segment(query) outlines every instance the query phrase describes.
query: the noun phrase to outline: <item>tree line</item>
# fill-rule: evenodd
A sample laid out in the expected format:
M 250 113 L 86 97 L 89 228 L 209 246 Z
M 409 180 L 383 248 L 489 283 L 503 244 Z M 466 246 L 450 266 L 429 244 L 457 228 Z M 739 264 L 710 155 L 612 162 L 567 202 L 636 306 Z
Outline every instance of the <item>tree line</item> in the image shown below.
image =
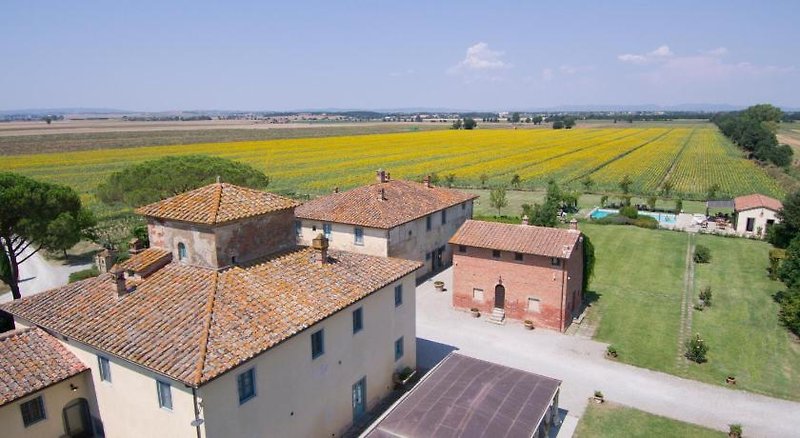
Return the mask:
M 766 162 L 770 162 L 780 167 L 788 166 L 792 161 L 793 152 L 789 145 L 779 144 L 776 135 L 778 124 L 784 117 L 783 112 L 777 107 L 767 104 L 758 104 L 740 112 L 716 114 L 711 121 L 716 124 L 722 133 L 737 145 L 747 151 L 753 158 Z

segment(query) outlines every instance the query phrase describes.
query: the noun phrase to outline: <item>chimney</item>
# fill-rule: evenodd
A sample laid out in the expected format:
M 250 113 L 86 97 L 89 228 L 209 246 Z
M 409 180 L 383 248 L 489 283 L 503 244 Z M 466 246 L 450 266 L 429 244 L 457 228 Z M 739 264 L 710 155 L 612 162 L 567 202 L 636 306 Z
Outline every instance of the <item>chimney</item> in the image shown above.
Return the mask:
M 578 223 L 576 219 L 574 217 L 569 223 L 569 230 L 572 231 L 576 232 L 579 231 L 578 227 Z
M 426 188 L 431 188 L 430 177 L 430 175 L 426 175 L 423 179 L 423 183 Z
M 329 245 L 328 239 L 321 232 L 317 237 L 312 240 L 312 247 L 317 253 L 315 258 L 317 264 L 326 264 L 328 261 L 328 257 L 327 252 Z
M 378 196 L 379 194 L 378 199 L 381 201 L 386 201 L 385 190 L 386 189 L 382 188 L 379 191 Z
M 387 182 L 391 181 L 390 173 L 388 171 L 386 174 L 386 180 Z
M 529 225 L 529 217 L 527 215 L 523 215 L 521 224 L 524 225 Z
M 340 187 L 336 186 L 333 191 L 333 193 L 339 193 L 339 188 Z
M 377 182 L 382 183 L 388 182 L 387 181 L 387 177 L 386 173 L 383 169 L 379 169 L 376 173 L 376 178 Z
M 125 271 L 119 270 L 111 273 L 114 279 L 115 283 L 117 296 L 121 297 L 127 293 L 127 288 L 126 284 Z

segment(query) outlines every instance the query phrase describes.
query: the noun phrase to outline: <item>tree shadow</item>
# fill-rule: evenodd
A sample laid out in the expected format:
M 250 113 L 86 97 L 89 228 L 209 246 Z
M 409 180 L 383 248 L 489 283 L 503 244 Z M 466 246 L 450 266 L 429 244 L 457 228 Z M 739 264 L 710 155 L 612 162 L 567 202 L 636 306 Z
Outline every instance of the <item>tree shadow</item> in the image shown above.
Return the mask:
M 583 293 L 583 302 L 586 307 L 591 307 L 595 302 L 599 301 L 602 296 L 603 295 L 593 290 L 588 290 Z

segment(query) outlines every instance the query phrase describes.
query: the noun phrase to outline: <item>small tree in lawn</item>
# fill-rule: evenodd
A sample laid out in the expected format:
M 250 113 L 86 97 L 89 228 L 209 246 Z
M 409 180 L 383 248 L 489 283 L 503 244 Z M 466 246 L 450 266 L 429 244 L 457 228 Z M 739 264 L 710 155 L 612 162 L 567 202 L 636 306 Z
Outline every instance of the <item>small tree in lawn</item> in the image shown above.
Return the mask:
M 703 306 L 706 307 L 711 307 L 712 303 L 712 290 L 710 286 L 706 286 L 701 289 L 701 290 L 699 294 L 699 299 L 703 302 Z
M 519 188 L 519 187 L 521 183 L 521 178 L 518 174 L 514 174 L 512 177 L 511 181 L 511 185 L 515 187 L 515 188 Z
M 666 180 L 665 180 L 662 186 L 662 191 L 663 195 L 665 198 L 669 198 L 672 190 L 673 188 L 673 183 L 668 179 Z
M 709 248 L 703 245 L 697 245 L 694 252 L 693 259 L 695 263 L 709 263 L 712 258 L 711 253 Z
M 594 184 L 594 181 L 588 176 L 586 176 L 581 182 L 584 188 L 584 192 L 589 192 Z
M 697 363 L 703 363 L 707 361 L 706 356 L 708 351 L 708 347 L 703 339 L 702 339 L 698 333 L 696 336 L 687 341 L 685 357 Z
M 508 205 L 508 201 L 506 195 L 506 191 L 505 187 L 500 186 L 492 189 L 490 193 L 490 205 L 498 210 L 498 216 L 502 215 L 500 210 Z
M 484 188 L 486 187 L 486 184 L 489 178 L 487 174 L 483 173 L 484 174 L 481 174 L 479 178 L 481 183 L 481 187 Z
M 683 205 L 681 197 L 675 200 L 675 213 L 677 214 L 681 213 Z
M 630 190 L 630 186 L 631 186 L 633 182 L 630 178 L 629 175 L 625 175 L 621 181 L 619 182 L 619 186 L 623 193 L 627 195 L 628 194 Z

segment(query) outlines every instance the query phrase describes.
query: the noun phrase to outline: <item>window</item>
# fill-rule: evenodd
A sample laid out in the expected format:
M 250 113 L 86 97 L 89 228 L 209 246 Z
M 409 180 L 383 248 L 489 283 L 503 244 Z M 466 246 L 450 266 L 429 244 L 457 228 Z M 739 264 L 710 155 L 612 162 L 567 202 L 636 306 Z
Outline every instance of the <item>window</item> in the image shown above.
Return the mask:
M 364 245 L 363 228 L 357 227 L 355 228 L 354 229 L 354 241 L 355 245 Z
M 324 223 L 323 226 L 323 233 L 325 238 L 330 240 L 331 239 L 332 229 L 332 225 L 328 223 Z
M 353 318 L 353 334 L 357 333 L 363 329 L 363 308 L 359 308 L 354 310 L 352 314 Z
M 473 288 L 473 301 L 479 302 L 483 302 L 484 300 L 484 290 L 480 288 Z
M 425 256 L 425 260 L 427 261 L 431 260 L 432 256 L 433 255 L 429 252 L 427 252 Z
M 101 381 L 111 382 L 110 362 L 109 362 L 108 358 L 102 356 L 98 356 L 98 361 L 100 377 Z
M 302 233 L 302 222 L 298 220 L 296 221 L 295 222 L 295 233 L 297 237 L 301 237 Z
M 431 217 L 430 215 L 426 217 L 426 230 L 429 231 L 432 229 L 432 215 Z
M 446 224 L 447 219 L 446 210 L 447 209 L 443 210 L 442 209 L 441 216 L 441 224 Z
M 746 231 L 748 232 L 752 232 L 754 229 L 755 222 L 755 218 L 747 218 L 746 225 Z
M 237 385 L 238 389 L 239 403 L 242 404 L 255 397 L 256 396 L 255 373 L 254 367 L 237 376 Z
M 404 346 L 403 337 L 400 337 L 400 338 L 396 340 L 394 345 L 395 355 L 395 361 L 396 361 L 402 358 L 404 353 Z
M 462 202 L 461 204 L 461 208 L 463 212 L 466 208 L 466 202 Z
M 514 257 L 516 261 L 523 261 L 523 255 L 524 254 L 515 252 Z
M 157 391 L 159 406 L 165 409 L 172 410 L 173 404 L 172 406 L 171 386 L 170 384 L 162 381 L 157 381 Z
M 538 298 L 530 297 L 529 296 L 528 301 L 527 310 L 530 312 L 539 313 L 540 311 L 540 301 Z
M 321 329 L 311 334 L 311 339 L 312 359 L 315 359 L 320 356 L 324 354 L 324 331 L 325 330 Z
M 182 243 L 182 242 L 178 244 L 178 257 L 180 261 L 184 261 L 187 257 L 186 247 L 184 243 Z
M 461 253 L 466 253 L 467 249 L 465 245 L 459 245 L 458 247 L 458 251 Z
M 20 405 L 23 422 L 25 427 L 28 427 L 47 418 L 44 409 L 44 404 L 42 396 L 41 395 Z
M 492 257 L 495 258 L 499 259 L 501 255 L 499 250 L 493 250 L 492 253 Z
M 561 259 L 555 257 L 551 257 L 551 265 L 554 266 L 560 266 L 561 264 Z
M 395 308 L 403 304 L 403 291 L 402 284 L 395 286 L 394 293 Z

